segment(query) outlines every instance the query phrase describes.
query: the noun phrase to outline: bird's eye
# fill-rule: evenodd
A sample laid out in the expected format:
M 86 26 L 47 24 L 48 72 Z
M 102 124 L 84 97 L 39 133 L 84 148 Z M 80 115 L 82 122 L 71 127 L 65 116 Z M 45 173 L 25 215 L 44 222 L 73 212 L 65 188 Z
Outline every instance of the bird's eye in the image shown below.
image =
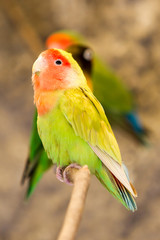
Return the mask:
M 55 65 L 61 66 L 59 65 L 62 65 L 62 60 L 61 59 L 57 59 L 56 61 L 55 59 L 55 63 L 54 61 Z
M 89 48 L 85 49 L 85 50 L 83 54 L 84 59 L 88 60 L 86 61 L 91 61 L 93 58 L 93 51 Z

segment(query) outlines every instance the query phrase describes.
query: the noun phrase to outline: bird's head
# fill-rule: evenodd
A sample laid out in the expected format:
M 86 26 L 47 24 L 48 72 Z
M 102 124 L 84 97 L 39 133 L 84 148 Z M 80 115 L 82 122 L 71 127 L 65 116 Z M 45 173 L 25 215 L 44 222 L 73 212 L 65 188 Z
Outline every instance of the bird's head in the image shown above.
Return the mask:
M 33 65 L 32 72 L 32 81 L 34 86 L 34 90 L 49 91 L 51 91 L 65 89 L 77 87 L 86 83 L 86 82 L 85 78 L 81 69 L 77 63 L 73 58 L 71 54 L 59 49 L 49 49 L 41 53 Z

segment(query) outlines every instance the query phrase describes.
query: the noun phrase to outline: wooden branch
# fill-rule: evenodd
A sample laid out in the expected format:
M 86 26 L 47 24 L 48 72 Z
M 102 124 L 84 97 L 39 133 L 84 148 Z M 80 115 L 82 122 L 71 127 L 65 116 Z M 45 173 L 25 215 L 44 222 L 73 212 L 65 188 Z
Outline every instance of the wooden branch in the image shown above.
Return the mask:
M 71 176 L 71 179 L 73 179 L 74 185 L 71 197 L 66 214 L 62 228 L 59 235 L 58 240 L 74 240 L 79 226 L 83 211 L 89 185 L 90 179 L 90 172 L 87 165 L 78 170 L 73 170 L 75 172 L 70 172 Z

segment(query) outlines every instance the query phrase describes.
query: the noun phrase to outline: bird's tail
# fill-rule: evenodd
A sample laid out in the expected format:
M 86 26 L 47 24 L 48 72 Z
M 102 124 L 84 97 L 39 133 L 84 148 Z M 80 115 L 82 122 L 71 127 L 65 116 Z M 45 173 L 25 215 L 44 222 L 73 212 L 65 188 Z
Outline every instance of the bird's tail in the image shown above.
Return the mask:
M 143 127 L 137 114 L 135 114 L 137 113 L 133 111 L 131 112 L 130 112 L 126 114 L 125 113 L 125 118 L 128 123 L 130 126 L 133 132 L 136 136 L 143 144 L 147 145 L 147 130 Z
M 41 150 L 37 156 L 34 157 L 37 158 L 33 160 L 35 161 L 31 161 L 31 160 L 29 157 L 25 167 L 21 182 L 23 184 L 27 178 L 28 181 L 28 185 L 26 195 L 26 199 L 27 199 L 31 196 L 35 189 L 38 183 L 42 177 L 45 172 L 49 169 L 52 164 L 52 161 L 48 159 L 47 155 L 44 150 Z
M 137 207 L 134 199 L 132 195 L 126 188 L 104 165 L 102 165 L 102 167 L 97 170 L 96 171 L 95 175 L 100 181 L 114 197 L 120 201 L 127 209 L 133 211 L 137 210 Z M 130 183 L 132 188 L 136 196 L 136 192 L 132 184 Z M 126 171 L 125 167 L 124 170 Z M 128 175 L 128 173 L 125 174 Z

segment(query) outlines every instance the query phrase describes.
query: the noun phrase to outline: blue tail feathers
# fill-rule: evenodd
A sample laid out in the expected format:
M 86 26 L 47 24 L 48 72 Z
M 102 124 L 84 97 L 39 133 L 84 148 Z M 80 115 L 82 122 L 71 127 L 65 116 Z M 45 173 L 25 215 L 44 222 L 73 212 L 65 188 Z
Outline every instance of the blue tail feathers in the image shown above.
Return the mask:
M 130 126 L 134 134 L 138 137 L 141 142 L 145 144 L 147 139 L 146 140 L 147 134 L 147 130 L 143 127 L 139 118 L 136 112 L 135 111 L 131 111 L 133 112 L 130 112 L 126 114 L 125 115 L 126 120 Z
M 132 127 L 135 132 L 140 133 L 144 133 L 145 131 L 141 123 L 137 114 L 135 113 L 137 112 L 131 112 L 126 114 L 125 115 L 125 116 L 128 121 Z

